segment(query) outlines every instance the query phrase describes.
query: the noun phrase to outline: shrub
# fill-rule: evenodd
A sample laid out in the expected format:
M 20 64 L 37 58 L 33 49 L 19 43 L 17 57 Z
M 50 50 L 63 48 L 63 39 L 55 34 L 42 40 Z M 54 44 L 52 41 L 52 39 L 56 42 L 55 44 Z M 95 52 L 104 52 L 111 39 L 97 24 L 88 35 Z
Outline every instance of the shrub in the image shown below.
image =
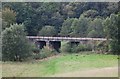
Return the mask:
M 79 49 L 77 45 L 73 45 L 71 48 L 71 53 L 78 53 L 79 51 Z
M 40 52 L 38 53 L 33 53 L 33 59 L 37 59 L 35 60 L 40 59 L 41 55 Z
M 92 51 L 92 49 L 91 45 L 87 44 L 86 45 L 84 44 L 79 44 L 79 45 L 74 47 L 73 49 L 75 53 L 78 53 L 82 51 Z
M 120 53 L 119 54 L 120 50 L 120 48 L 119 50 L 120 46 L 118 40 L 115 40 L 115 39 L 111 41 L 110 44 L 110 49 L 113 54 L 115 54 L 119 55 Z
M 86 50 L 86 46 L 82 44 L 78 45 L 78 50 L 81 51 L 85 51 Z
M 25 59 L 31 55 L 31 46 L 27 38 L 26 37 L 26 33 L 24 29 L 24 25 L 22 24 L 17 25 L 19 24 L 14 24 L 12 25 L 8 28 L 5 29 L 2 33 L 2 58 L 3 60 L 14 61 L 12 60 L 17 61 L 24 60 Z
M 61 51 L 64 52 L 70 53 L 71 51 L 71 47 L 70 43 L 66 43 L 62 46 L 61 47 Z
M 37 53 L 36 54 L 40 52 L 40 49 L 37 47 L 36 46 L 34 43 L 31 43 L 31 47 L 33 48 L 31 48 L 33 53 Z
M 109 48 L 109 46 L 106 41 L 100 41 L 96 43 L 96 46 L 95 50 L 101 52 L 101 53 L 105 53 L 108 52 Z
M 76 45 L 76 44 L 72 46 L 71 45 L 70 43 L 67 43 L 63 45 L 61 50 L 63 51 L 61 52 L 74 53 L 79 53 L 81 51 L 92 51 L 92 46 L 89 44 L 82 44 Z
M 52 56 L 56 54 L 56 51 L 52 49 L 47 48 L 49 47 L 44 47 L 40 52 L 40 58 L 44 58 Z

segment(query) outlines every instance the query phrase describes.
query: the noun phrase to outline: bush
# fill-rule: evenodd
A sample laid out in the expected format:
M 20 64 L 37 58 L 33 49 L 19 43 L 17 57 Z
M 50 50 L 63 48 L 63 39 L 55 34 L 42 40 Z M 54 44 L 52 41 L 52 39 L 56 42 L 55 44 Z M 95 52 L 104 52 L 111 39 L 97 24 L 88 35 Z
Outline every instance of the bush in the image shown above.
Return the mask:
M 31 48 L 33 53 L 39 53 L 40 51 L 41 50 L 37 47 L 36 46 L 34 43 L 31 43 L 31 47 L 33 48 Z
M 85 51 L 87 47 L 85 45 L 79 44 L 81 45 L 77 45 L 79 46 L 77 47 L 79 51 Z
M 41 51 L 40 49 L 40 52 L 34 55 L 34 59 L 41 59 L 49 57 L 57 54 L 57 52 L 55 50 L 47 48 L 48 47 L 44 47 Z
M 92 46 L 89 44 L 82 44 L 76 45 L 76 44 L 72 46 L 71 45 L 70 43 L 67 43 L 63 45 L 61 50 L 63 51 L 61 52 L 72 53 L 78 53 L 82 51 L 92 51 Z
M 61 47 L 61 51 L 64 52 L 68 53 L 69 52 L 70 54 L 71 50 L 71 47 L 70 43 L 66 43 L 62 46 Z
M 48 47 L 44 47 L 40 52 L 40 58 L 44 58 L 52 56 L 57 54 L 55 50 L 47 48 Z
M 71 45 L 71 53 L 78 53 L 79 51 L 79 49 L 77 45 L 73 45 L 72 47 Z
M 40 59 L 41 55 L 40 52 L 38 53 L 33 53 L 33 59 L 37 59 L 35 60 Z
M 95 50 L 102 53 L 105 53 L 109 51 L 109 46 L 106 41 L 100 41 L 96 43 Z
M 24 29 L 24 25 L 22 24 L 17 25 L 19 24 L 14 24 L 12 25 L 8 28 L 5 29 L 2 33 L 2 60 L 6 61 L 6 60 L 10 61 L 8 60 L 13 61 L 18 61 L 23 60 L 30 56 L 31 54 L 31 46 L 27 38 L 26 39 L 26 34 Z
M 111 41 L 110 44 L 110 49 L 113 54 L 115 54 L 119 55 L 120 53 L 119 54 L 120 50 L 120 46 L 118 40 L 115 40 L 115 39 Z
M 76 53 L 83 51 L 92 51 L 92 46 L 89 44 L 79 44 L 76 48 Z

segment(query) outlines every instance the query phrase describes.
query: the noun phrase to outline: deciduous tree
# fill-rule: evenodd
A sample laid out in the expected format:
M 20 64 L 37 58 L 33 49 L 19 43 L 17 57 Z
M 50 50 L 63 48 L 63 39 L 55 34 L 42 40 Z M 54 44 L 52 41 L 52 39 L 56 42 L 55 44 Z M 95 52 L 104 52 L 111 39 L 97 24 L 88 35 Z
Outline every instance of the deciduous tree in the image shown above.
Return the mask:
M 17 25 L 19 24 L 14 24 L 10 26 L 10 27 L 5 29 L 2 33 L 2 59 L 5 60 L 12 61 L 16 60 L 14 61 L 19 61 L 25 59 L 30 56 L 31 51 L 31 47 L 29 46 L 32 46 L 28 43 L 28 39 L 26 37 L 25 28 L 24 30 L 24 25 L 22 24 Z

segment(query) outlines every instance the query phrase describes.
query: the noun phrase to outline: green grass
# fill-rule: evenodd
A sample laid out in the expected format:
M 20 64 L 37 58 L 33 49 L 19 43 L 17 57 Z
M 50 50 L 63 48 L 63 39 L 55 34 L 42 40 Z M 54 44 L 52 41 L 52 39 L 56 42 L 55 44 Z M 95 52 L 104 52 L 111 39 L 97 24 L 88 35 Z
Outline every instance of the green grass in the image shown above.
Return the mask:
M 51 58 L 46 60 L 41 61 L 37 60 L 38 61 L 25 62 L 19 63 L 21 62 L 3 62 L 2 67 L 3 65 L 2 70 L 3 68 L 2 75 L 5 77 L 14 77 L 12 76 L 17 77 L 15 76 L 19 77 L 23 76 L 24 77 L 37 77 L 50 76 L 55 74 L 68 72 L 80 70 L 82 71 L 87 70 L 98 68 L 113 67 L 117 67 L 118 65 L 118 61 L 117 57 L 119 56 L 115 55 L 109 55 L 93 54 L 87 55 L 81 54 L 83 55 L 79 54 L 77 55 L 75 54 L 67 54 L 63 55 L 60 55 L 56 57 Z

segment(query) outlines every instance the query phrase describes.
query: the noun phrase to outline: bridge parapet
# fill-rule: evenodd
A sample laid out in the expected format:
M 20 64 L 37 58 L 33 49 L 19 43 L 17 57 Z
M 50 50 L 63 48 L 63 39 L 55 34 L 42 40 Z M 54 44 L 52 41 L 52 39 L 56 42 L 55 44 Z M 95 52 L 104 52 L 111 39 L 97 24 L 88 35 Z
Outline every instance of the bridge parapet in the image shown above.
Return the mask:
M 108 39 L 104 38 L 87 38 L 73 37 L 49 37 L 35 36 L 27 36 L 28 39 L 30 39 L 38 41 L 106 41 Z

